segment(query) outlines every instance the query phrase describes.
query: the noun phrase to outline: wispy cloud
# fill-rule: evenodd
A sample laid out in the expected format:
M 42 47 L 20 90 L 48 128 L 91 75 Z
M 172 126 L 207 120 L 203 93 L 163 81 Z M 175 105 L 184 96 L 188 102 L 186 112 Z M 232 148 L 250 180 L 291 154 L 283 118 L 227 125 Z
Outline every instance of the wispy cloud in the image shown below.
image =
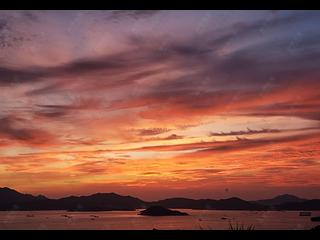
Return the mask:
M 163 128 L 151 128 L 149 129 L 139 129 L 137 130 L 139 135 L 144 136 L 157 135 L 171 131 L 171 129 Z
M 272 189 L 314 184 L 318 178 L 319 138 L 320 74 L 319 11 L 278 11 L 276 15 L 268 11 L 160 11 L 117 10 L 107 11 L 0 11 L 0 88 L 2 99 L 0 103 L 0 182 L 12 177 L 12 186 L 26 187 L 25 179 L 37 174 L 43 183 L 37 183 L 38 188 L 54 186 L 61 186 L 65 191 L 69 183 L 80 191 L 82 185 L 91 190 L 108 186 L 124 190 L 137 189 L 143 185 L 146 191 L 171 191 L 188 187 L 204 194 L 213 189 L 219 191 L 229 185 L 239 190 L 247 189 L 256 190 L 262 185 Z M 311 177 L 303 175 L 306 170 Z
M 57 140 L 54 135 L 46 131 L 32 127 L 30 125 L 25 127 L 21 126 L 18 125 L 22 123 L 26 124 L 26 122 L 20 119 L 10 116 L 6 116 L 8 117 L 1 118 L 0 121 L 0 137 L 3 138 L 11 140 L 15 140 L 28 145 L 28 144 L 43 145 L 51 143 L 53 143 Z

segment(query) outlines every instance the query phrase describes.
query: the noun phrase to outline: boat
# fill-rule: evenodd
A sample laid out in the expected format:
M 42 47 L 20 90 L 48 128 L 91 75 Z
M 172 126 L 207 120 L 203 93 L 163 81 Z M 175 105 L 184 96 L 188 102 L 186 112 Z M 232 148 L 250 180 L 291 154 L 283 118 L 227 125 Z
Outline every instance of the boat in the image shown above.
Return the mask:
M 320 216 L 316 216 L 318 217 L 313 217 L 312 216 L 311 221 L 316 222 L 320 222 Z
M 303 211 L 299 213 L 299 216 L 311 216 L 311 212 L 307 211 Z

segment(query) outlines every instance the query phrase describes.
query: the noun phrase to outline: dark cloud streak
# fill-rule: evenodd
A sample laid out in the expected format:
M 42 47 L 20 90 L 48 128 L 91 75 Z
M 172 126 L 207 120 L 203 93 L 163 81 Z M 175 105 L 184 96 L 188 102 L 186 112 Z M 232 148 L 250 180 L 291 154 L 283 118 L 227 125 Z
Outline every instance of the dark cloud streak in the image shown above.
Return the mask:
M 6 117 L 0 118 L 0 137 L 3 138 L 11 140 L 16 140 L 26 144 L 33 144 L 40 145 L 48 143 L 52 143 L 56 141 L 55 137 L 51 134 L 47 132 L 42 130 L 29 127 L 20 127 L 16 124 L 21 123 L 22 119 L 17 119 L 19 118 L 13 117 L 8 116 Z

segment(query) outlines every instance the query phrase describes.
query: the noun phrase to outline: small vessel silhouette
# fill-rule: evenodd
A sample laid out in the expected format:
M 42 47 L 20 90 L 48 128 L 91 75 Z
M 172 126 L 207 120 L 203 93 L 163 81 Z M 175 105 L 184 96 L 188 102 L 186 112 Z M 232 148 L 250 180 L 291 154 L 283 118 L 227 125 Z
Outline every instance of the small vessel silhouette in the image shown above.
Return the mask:
M 299 216 L 311 216 L 311 212 L 307 211 L 303 211 L 299 213 Z

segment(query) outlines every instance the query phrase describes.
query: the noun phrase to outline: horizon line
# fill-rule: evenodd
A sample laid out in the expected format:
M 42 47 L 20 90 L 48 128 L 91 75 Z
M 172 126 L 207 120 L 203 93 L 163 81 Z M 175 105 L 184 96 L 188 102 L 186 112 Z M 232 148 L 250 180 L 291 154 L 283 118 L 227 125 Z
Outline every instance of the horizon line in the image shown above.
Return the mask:
M 305 198 L 298 196 L 294 194 L 286 193 L 280 194 L 273 197 L 253 200 L 248 200 L 238 197 L 235 196 L 226 198 L 214 199 L 216 198 L 198 198 L 178 197 L 171 197 L 155 200 L 147 201 L 141 198 L 130 195 L 124 195 L 113 192 L 97 192 L 86 195 L 68 195 L 63 197 L 55 198 L 47 197 L 46 195 L 42 194 L 41 193 L 36 195 L 19 191 L 13 188 L 7 187 L 0 187 L 0 191 L 2 189 L 7 189 L 23 194 L 31 195 L 36 197 L 39 196 L 43 196 L 50 200 L 57 200 L 70 197 L 86 197 L 91 196 L 97 194 L 113 194 L 124 197 L 129 197 L 136 198 L 144 202 L 154 202 L 161 201 L 169 199 L 175 199 L 179 198 L 181 199 L 200 200 L 217 200 L 217 201 L 221 200 L 225 200 L 235 198 L 237 198 L 244 201 L 251 202 L 259 201 L 264 200 L 274 199 L 274 198 L 287 195 L 288 196 L 292 196 L 305 200 L 310 200 L 319 199 L 317 198 Z

